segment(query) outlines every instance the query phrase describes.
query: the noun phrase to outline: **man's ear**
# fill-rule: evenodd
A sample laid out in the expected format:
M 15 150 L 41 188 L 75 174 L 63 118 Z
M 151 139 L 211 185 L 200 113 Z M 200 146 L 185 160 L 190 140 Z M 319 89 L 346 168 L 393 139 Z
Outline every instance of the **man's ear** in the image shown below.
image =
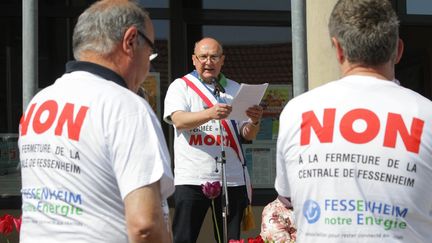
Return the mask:
M 399 63 L 399 62 L 402 57 L 404 49 L 404 45 L 403 40 L 399 38 L 398 40 L 397 47 L 397 51 L 395 60 L 395 64 Z
M 122 47 L 123 51 L 129 55 L 133 56 L 134 46 L 136 43 L 136 39 L 138 38 L 138 34 L 137 30 L 135 26 L 132 26 L 126 30 L 122 40 Z
M 225 59 L 225 55 L 222 54 L 220 61 L 220 65 L 223 66 L 224 64 Z
M 196 60 L 196 57 L 194 58 L 195 55 L 193 53 L 192 56 L 191 55 L 193 63 L 194 67 L 196 64 L 195 62 L 196 62 L 195 58 Z
M 342 48 L 338 40 L 334 37 L 331 38 L 331 39 L 336 51 L 336 56 L 337 60 L 341 65 L 345 60 L 344 53 Z

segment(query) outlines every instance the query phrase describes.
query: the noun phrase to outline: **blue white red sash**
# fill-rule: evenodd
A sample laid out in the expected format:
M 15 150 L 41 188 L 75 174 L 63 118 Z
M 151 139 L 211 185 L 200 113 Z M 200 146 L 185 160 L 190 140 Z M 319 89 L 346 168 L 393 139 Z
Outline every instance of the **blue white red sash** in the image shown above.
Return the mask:
M 189 74 L 182 78 L 190 88 L 194 90 L 202 99 L 209 108 L 218 102 L 213 95 L 208 89 L 204 87 L 204 84 L 193 76 Z M 235 151 L 243 166 L 245 163 L 243 153 L 241 149 L 241 145 L 237 135 L 236 124 L 231 122 L 227 122 L 226 120 L 221 120 L 222 125 L 227 133 L 227 137 L 229 141 L 228 145 Z
M 242 163 L 248 197 L 250 204 L 252 201 L 252 188 L 249 174 L 246 165 L 243 153 L 239 139 L 238 135 L 235 121 L 228 122 L 225 120 L 221 120 L 221 123 L 227 133 L 227 139 L 228 137 L 230 147 L 235 151 L 241 163 Z M 210 108 L 215 104 L 218 103 L 215 96 L 210 92 L 210 90 L 205 87 L 204 84 L 191 74 L 187 74 L 182 78 L 190 88 L 194 90 L 202 99 L 206 105 Z

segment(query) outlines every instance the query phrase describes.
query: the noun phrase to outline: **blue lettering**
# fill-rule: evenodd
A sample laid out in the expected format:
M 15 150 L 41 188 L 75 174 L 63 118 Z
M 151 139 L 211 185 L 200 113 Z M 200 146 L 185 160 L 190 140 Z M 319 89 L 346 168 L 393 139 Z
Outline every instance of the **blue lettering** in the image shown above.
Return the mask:
M 341 206 L 339 210 L 342 211 L 346 211 L 347 208 L 346 201 L 345 199 L 341 200 L 340 201 L 340 206 Z
M 404 208 L 404 210 L 400 211 L 400 208 L 398 207 L 396 207 L 396 215 L 397 217 L 401 217 L 405 218 L 408 211 L 408 208 Z
M 70 193 L 70 195 L 69 202 L 73 201 L 75 203 L 82 204 L 81 195 L 79 194 L 76 195 L 72 193 Z
M 357 214 L 357 224 L 359 225 L 363 225 L 364 224 L 364 220 L 363 216 L 365 215 L 362 214 Z
M 329 206 L 329 201 L 331 200 L 327 199 L 325 201 L 325 211 L 327 211 Z
M 42 197 L 40 198 L 47 199 L 48 199 L 49 194 L 49 190 L 47 188 L 43 188 L 42 191 Z
M 350 208 L 349 206 L 349 211 L 354 211 L 356 209 L 355 204 L 355 200 L 349 200 L 349 204 Z
M 381 212 L 382 210 L 382 204 L 380 203 L 373 202 L 372 205 L 371 209 L 370 207 L 371 211 L 372 212 Z M 378 203 L 378 207 L 377 205 Z
M 61 200 L 63 199 L 64 202 L 64 198 L 63 191 L 57 191 L 57 198 Z
M 53 197 L 57 200 L 58 200 L 57 195 L 55 190 L 52 191 L 46 188 L 43 189 L 49 191 L 49 196 L 51 200 Z
M 337 208 L 337 200 L 332 200 L 332 206 L 331 204 L 332 208 L 332 211 L 338 211 Z
M 384 204 L 384 208 L 382 214 L 389 215 L 390 213 L 390 208 L 391 206 L 387 204 Z

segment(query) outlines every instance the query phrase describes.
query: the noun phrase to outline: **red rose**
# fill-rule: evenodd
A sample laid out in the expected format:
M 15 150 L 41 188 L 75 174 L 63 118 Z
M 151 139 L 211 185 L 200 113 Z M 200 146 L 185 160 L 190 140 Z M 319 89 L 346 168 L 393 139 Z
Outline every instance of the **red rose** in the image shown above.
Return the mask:
M 255 238 L 248 238 L 248 243 L 264 243 L 264 241 L 260 235 L 259 235 Z
M 0 218 L 0 233 L 4 235 L 6 235 L 10 234 L 13 230 L 14 220 L 13 216 L 7 214 Z
M 22 219 L 22 215 L 18 218 L 13 218 L 13 222 L 15 226 L 17 232 L 19 233 L 20 231 Z

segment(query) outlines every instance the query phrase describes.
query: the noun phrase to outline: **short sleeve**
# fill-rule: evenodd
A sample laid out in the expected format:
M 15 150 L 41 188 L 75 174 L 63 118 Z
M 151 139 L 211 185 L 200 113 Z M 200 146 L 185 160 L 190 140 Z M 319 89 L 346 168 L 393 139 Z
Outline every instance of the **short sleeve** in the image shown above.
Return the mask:
M 169 124 L 173 124 L 170 117 L 173 112 L 178 111 L 190 111 L 190 106 L 188 105 L 187 98 L 187 86 L 184 80 L 180 79 L 176 79 L 169 87 L 166 94 L 164 102 L 164 111 L 163 120 Z

